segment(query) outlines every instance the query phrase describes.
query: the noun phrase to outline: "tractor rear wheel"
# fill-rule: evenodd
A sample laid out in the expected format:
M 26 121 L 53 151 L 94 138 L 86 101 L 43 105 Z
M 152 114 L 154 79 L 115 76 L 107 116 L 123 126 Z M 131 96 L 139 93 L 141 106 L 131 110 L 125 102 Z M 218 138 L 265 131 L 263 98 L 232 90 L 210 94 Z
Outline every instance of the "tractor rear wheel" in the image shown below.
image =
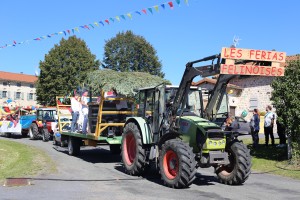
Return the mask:
M 70 136 L 68 142 L 68 151 L 69 155 L 76 156 L 77 156 L 81 153 L 80 152 L 81 139 L 74 137 Z
M 167 141 L 163 144 L 161 149 L 159 161 L 160 173 L 165 185 L 169 187 L 176 188 L 184 188 L 188 187 L 192 183 L 195 178 L 196 170 L 196 165 L 195 156 L 193 152 L 191 147 L 179 139 L 172 139 Z
M 44 128 L 42 131 L 42 139 L 44 142 L 48 142 L 50 138 L 50 134 L 47 128 Z
M 38 139 L 38 133 L 39 135 L 38 131 L 38 127 L 37 124 L 33 123 L 32 123 L 29 129 L 29 135 L 31 140 L 34 140 Z
M 247 179 L 249 176 L 251 172 L 251 160 L 250 151 L 251 150 L 247 149 L 246 145 L 238 141 L 235 141 L 229 146 L 227 150 L 229 157 L 230 164 L 217 167 L 216 169 L 216 173 L 221 183 L 229 185 L 240 185 L 244 183 Z
M 126 124 L 123 130 L 121 149 L 121 155 L 123 164 L 125 168 L 126 173 L 132 175 L 136 175 L 134 176 L 140 175 L 144 172 L 146 165 L 146 153 L 142 143 L 141 134 L 140 130 L 136 124 L 132 122 Z

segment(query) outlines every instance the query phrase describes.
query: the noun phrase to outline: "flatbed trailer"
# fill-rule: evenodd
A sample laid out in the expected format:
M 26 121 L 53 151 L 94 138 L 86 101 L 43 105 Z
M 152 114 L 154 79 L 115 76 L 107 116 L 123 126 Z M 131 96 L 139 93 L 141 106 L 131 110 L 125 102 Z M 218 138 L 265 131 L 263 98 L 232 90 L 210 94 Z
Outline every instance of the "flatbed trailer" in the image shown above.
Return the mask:
M 116 97 L 108 97 L 104 98 L 104 93 L 102 93 L 101 98 L 90 97 L 91 101 L 88 104 L 88 108 L 89 112 L 88 117 L 88 134 L 83 134 L 79 132 L 71 132 L 70 128 L 71 126 L 71 108 L 70 101 L 72 97 L 57 97 L 58 125 L 58 130 L 55 134 L 54 141 L 55 144 L 61 144 L 61 146 L 68 146 L 69 155 L 73 155 L 76 156 L 80 154 L 80 146 L 88 146 L 109 145 L 111 153 L 120 153 L 120 148 L 122 137 L 122 131 L 125 124 L 126 118 L 135 115 L 134 106 L 134 100 L 130 98 Z M 126 101 L 127 105 L 127 109 L 117 110 L 116 105 L 122 101 Z M 80 121 L 79 126 L 80 128 Z

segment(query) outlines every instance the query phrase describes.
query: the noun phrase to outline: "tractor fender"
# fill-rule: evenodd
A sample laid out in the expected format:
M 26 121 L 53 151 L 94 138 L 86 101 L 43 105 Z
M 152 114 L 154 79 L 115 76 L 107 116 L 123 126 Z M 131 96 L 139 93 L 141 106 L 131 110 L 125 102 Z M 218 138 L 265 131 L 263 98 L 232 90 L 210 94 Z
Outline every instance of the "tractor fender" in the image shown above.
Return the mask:
M 169 133 L 162 135 L 163 136 L 159 139 L 158 146 L 160 150 L 162 146 L 166 141 L 167 141 L 169 140 L 178 138 L 181 139 L 180 136 L 182 135 L 174 132 L 171 133 Z
M 141 132 L 141 135 L 143 144 L 151 144 L 152 142 L 152 135 L 151 130 L 148 124 L 147 124 L 146 120 L 145 120 L 141 117 L 130 117 L 129 119 L 128 117 L 124 126 L 128 123 L 131 122 L 136 123 L 138 126 Z

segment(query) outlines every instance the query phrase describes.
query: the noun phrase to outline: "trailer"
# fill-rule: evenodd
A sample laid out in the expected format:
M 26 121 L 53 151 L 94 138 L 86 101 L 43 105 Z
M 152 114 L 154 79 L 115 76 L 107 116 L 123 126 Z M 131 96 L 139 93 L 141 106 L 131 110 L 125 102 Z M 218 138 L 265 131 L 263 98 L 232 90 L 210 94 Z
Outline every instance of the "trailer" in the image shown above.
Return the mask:
M 102 92 L 100 97 L 89 97 L 88 110 L 89 110 L 88 119 L 88 134 L 82 134 L 80 130 L 82 125 L 81 115 L 77 121 L 78 129 L 76 132 L 71 132 L 72 112 L 70 102 L 72 97 L 56 97 L 57 104 L 58 124 L 57 130 L 54 134 L 54 144 L 56 145 L 67 146 L 69 155 L 76 156 L 80 154 L 80 146 L 88 146 L 109 145 L 111 153 L 120 153 L 120 150 L 123 128 L 127 117 L 131 117 L 135 114 L 134 99 L 123 97 L 104 97 L 104 92 Z M 116 105 L 122 101 L 127 103 L 127 109 L 118 110 Z

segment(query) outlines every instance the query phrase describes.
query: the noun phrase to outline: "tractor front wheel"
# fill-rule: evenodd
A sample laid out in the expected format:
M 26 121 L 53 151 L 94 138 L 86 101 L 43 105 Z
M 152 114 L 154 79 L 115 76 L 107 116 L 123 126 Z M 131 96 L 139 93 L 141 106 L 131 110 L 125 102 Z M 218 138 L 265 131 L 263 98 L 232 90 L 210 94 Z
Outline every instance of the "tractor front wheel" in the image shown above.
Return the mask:
M 179 139 L 172 139 L 167 141 L 163 145 L 160 153 L 159 164 L 161 177 L 164 182 L 168 187 L 177 188 L 186 188 L 192 183 L 195 178 L 196 170 L 196 165 L 195 156 L 193 152 L 191 147 Z
M 251 172 L 251 160 L 250 151 L 251 150 L 247 149 L 246 145 L 238 141 L 235 141 L 229 146 L 227 150 L 229 158 L 230 163 L 227 165 L 223 165 L 216 168 L 216 173 L 221 183 L 229 185 L 240 185 L 242 184 L 246 181 L 249 176 Z
M 45 128 L 41 131 L 43 131 L 42 134 L 42 139 L 44 142 L 48 142 L 50 138 L 50 134 L 47 128 Z
M 126 173 L 137 176 L 137 175 L 141 175 L 143 173 L 146 166 L 146 155 L 145 150 L 143 147 L 140 130 L 136 124 L 132 122 L 128 122 L 130 123 L 126 124 L 123 130 L 121 149 L 121 155 L 123 164 L 125 168 Z

